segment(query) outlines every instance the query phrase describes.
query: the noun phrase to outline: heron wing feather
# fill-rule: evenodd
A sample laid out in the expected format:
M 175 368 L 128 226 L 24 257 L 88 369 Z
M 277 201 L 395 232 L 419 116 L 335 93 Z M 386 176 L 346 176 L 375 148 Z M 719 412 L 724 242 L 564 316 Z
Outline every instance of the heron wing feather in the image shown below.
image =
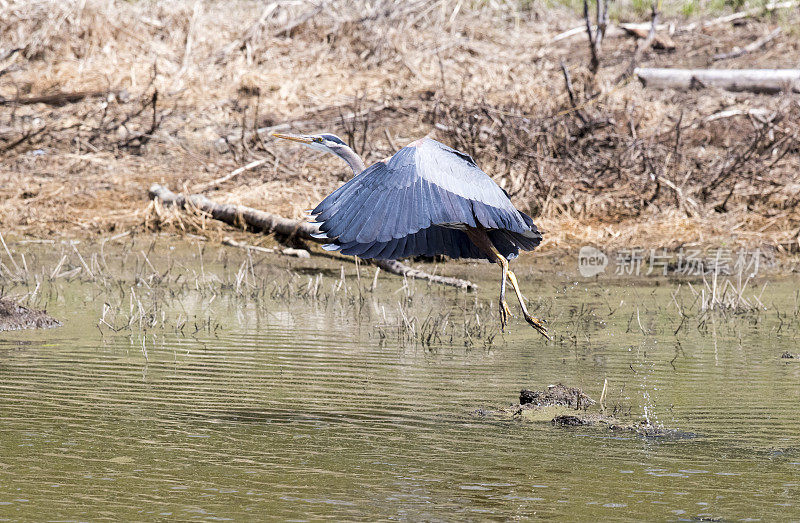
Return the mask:
M 394 240 L 394 245 L 390 248 L 384 249 L 379 256 L 381 256 L 385 259 L 395 259 L 401 257 L 400 255 L 402 254 L 408 241 L 409 236 L 405 236 L 405 237 Z
M 396 259 L 414 256 L 433 256 L 437 254 L 444 254 L 450 257 L 455 258 L 487 259 L 486 255 L 479 250 L 468 238 L 464 232 L 434 225 L 426 229 L 420 230 L 405 237 L 384 242 L 361 243 L 357 242 L 328 244 L 325 249 L 332 250 L 337 250 L 343 254 L 376 259 Z M 513 258 L 517 256 L 519 250 L 509 236 L 504 236 L 505 231 L 490 231 L 490 237 L 497 241 L 498 249 L 502 255 L 508 258 Z
M 441 253 L 453 257 L 484 257 L 471 243 L 464 232 L 451 227 L 477 226 L 521 235 L 528 239 L 516 241 L 509 235 L 497 235 L 498 241 L 507 243 L 508 249 L 526 248 L 541 238 L 531 219 L 515 208 L 504 191 L 487 175 L 477 167 L 470 157 L 430 139 L 423 139 L 402 149 L 391 158 L 374 164 L 325 198 L 312 212 L 322 231 L 346 254 L 392 258 L 421 254 L 432 255 Z
M 375 205 L 378 188 L 374 186 L 364 186 L 352 191 L 342 191 L 343 196 L 338 200 L 332 200 L 337 192 L 333 193 L 312 211 L 312 215 L 320 224 L 320 230 L 327 233 L 332 238 L 338 237 L 347 229 L 351 222 L 357 218 L 366 205 Z M 325 209 L 319 215 L 316 211 L 325 205 Z

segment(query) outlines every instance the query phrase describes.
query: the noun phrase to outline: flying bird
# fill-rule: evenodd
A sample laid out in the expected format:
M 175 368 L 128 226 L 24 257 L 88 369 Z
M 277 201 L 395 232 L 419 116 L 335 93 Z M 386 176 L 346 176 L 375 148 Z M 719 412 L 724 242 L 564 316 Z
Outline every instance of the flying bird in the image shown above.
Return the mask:
M 452 258 L 486 259 L 501 266 L 500 305 L 501 330 L 505 328 L 511 313 L 505 299 L 506 279 L 510 282 L 520 303 L 525 320 L 540 333 L 549 338 L 542 321 L 529 315 L 516 277 L 509 267 L 508 260 L 517 257 L 520 250 L 531 251 L 540 244 L 542 236 L 529 216 L 515 208 L 506 192 L 478 167 L 470 156 L 427 137 L 414 141 L 393 155 L 366 168 L 362 159 L 338 137 L 332 134 L 304 135 L 272 133 L 275 137 L 302 143 L 315 150 L 335 154 L 349 164 L 355 176 L 327 197 L 310 212 L 319 225 L 320 237 L 330 241 L 323 248 L 367 259 L 398 259 L 419 255 L 430 256 L 442 254 Z

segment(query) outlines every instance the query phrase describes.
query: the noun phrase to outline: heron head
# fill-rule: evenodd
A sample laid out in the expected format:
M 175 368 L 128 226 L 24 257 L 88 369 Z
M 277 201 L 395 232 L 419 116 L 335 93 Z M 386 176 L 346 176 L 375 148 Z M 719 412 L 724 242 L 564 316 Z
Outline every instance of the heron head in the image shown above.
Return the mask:
M 271 136 L 301 143 L 315 150 L 323 152 L 330 152 L 336 154 L 343 148 L 348 147 L 344 141 L 335 135 L 326 133 L 325 134 L 307 135 L 290 134 L 273 132 Z

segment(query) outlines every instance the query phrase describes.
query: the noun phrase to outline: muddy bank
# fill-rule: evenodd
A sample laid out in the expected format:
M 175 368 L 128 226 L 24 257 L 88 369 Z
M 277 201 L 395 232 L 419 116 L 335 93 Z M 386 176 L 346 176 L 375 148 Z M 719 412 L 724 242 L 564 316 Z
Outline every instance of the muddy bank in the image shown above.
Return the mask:
M 20 305 L 8 299 L 0 298 L 0 331 L 6 331 L 28 329 L 49 328 L 61 326 L 61 322 L 50 316 L 46 312 L 28 308 Z
M 528 422 L 550 423 L 557 427 L 583 427 L 595 429 L 628 432 L 647 437 L 693 437 L 693 434 L 674 429 L 670 429 L 654 425 L 648 421 L 625 416 L 610 415 L 591 398 L 578 388 L 557 384 L 540 391 L 521 390 L 519 403 L 493 410 L 478 410 L 473 413 L 479 416 L 513 419 Z
M 659 91 L 626 79 L 633 61 L 642 67 L 706 68 L 719 55 L 773 32 L 777 20 L 763 13 L 705 27 L 702 20 L 719 12 L 665 10 L 659 21 L 677 29 L 664 49 L 641 48 L 624 30 L 604 41 L 600 69 L 592 73 L 583 33 L 563 38 L 563 31 L 584 26 L 582 12 L 538 2 L 458 2 L 459 9 L 431 9 L 431 2 L 395 2 L 379 8 L 363 0 L 342 3 L 341 9 L 319 9 L 311 2 L 251 2 L 57 2 L 36 0 L 19 9 L 15 3 L 0 2 L 0 49 L 7 50 L 0 66 L 0 101 L 14 106 L 0 114 L 0 154 L 4 183 L 0 185 L 0 218 L 6 231 L 34 238 L 115 234 L 151 228 L 213 237 L 232 234 L 227 226 L 208 223 L 200 213 L 161 213 L 142 196 L 153 182 L 207 195 L 219 203 L 245 205 L 297 220 L 350 176 L 341 159 L 273 142 L 270 131 L 335 132 L 355 147 L 369 166 L 426 134 L 471 155 L 546 232 L 541 252 L 574 252 L 586 245 L 602 246 L 606 252 L 634 247 L 680 249 L 686 246 L 776 249 L 778 254 L 798 252 L 798 156 L 800 109 L 786 96 L 728 92 L 699 85 L 688 91 Z M 726 58 L 726 66 L 739 69 L 795 67 L 800 59 L 800 40 L 786 28 L 765 50 Z M 650 11 L 625 13 L 624 20 L 650 23 Z M 156 67 L 141 56 L 161 56 L 178 66 Z M 270 71 L 251 56 L 270 56 Z
M 544 407 L 561 405 L 575 408 L 588 407 L 597 403 L 581 391 L 581 389 L 568 387 L 560 383 L 556 385 L 550 385 L 545 391 L 532 391 L 524 388 L 520 393 L 520 406 Z

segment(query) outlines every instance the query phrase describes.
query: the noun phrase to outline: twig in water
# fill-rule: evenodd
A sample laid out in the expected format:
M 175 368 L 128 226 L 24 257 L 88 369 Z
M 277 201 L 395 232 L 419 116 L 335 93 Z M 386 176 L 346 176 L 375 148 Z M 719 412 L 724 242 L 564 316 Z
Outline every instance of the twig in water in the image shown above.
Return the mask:
M 77 255 L 81 263 L 91 279 L 94 279 L 94 275 L 93 273 L 78 250 L 74 243 L 70 243 L 70 244 Z
M 380 272 L 380 267 L 376 267 L 376 269 L 372 284 L 370 290 L 374 292 L 377 287 L 378 276 Z
M 242 242 L 238 242 L 228 237 L 227 237 L 222 240 L 222 244 L 247 250 L 273 254 L 280 254 L 300 258 L 310 258 L 310 254 L 307 250 L 290 248 L 276 249 L 250 245 Z
M 605 377 L 604 382 L 604 383 L 599 402 L 600 408 L 603 413 L 606 409 L 605 404 L 605 400 L 607 389 L 608 381 Z
M 0 243 L 1 241 L 3 246 L 5 250 L 5 251 L 9 257 L 17 272 L 18 273 L 22 273 L 22 272 L 19 266 L 12 255 L 6 243 L 2 234 L 1 232 L 0 234 Z

